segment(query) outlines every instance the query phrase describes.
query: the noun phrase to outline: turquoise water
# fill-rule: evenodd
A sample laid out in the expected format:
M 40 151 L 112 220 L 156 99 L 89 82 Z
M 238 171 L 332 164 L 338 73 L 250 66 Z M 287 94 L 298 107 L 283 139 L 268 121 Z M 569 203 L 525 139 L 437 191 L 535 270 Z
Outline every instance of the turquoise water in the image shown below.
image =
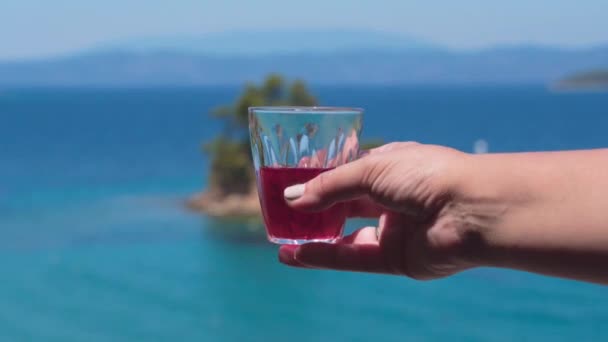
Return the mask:
M 229 233 L 235 228 L 182 210 L 182 200 L 205 185 L 206 159 L 200 152 L 200 142 L 216 133 L 220 127 L 205 116 L 209 108 L 231 101 L 239 89 L 183 89 L 135 90 L 0 90 L 0 321 L 0 340 L 89 341 L 154 340 L 220 341 L 247 340 L 450 340 L 461 341 L 564 340 L 599 340 L 607 337 L 608 291 L 599 286 L 505 270 L 479 269 L 440 281 L 420 282 L 394 277 L 289 269 L 276 262 L 276 246 Z M 364 136 L 445 144 L 470 152 L 476 139 L 486 139 L 491 151 L 554 150 L 608 146 L 608 95 L 600 93 L 553 94 L 539 88 L 321 88 L 315 89 L 324 104 L 366 107 Z

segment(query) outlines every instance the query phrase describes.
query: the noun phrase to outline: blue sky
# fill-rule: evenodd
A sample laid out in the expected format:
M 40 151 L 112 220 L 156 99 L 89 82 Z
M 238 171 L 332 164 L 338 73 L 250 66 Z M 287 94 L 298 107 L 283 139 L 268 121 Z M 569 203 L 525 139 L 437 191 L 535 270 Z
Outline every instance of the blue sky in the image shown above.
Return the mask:
M 410 1 L 406 0 L 218 0 L 212 1 L 198 0 L 0 0 L 0 59 L 16 59 L 61 54 L 115 41 L 133 38 L 181 34 L 199 34 L 229 30 L 266 29 L 354 28 L 387 31 L 407 34 L 458 49 L 477 48 L 505 44 L 532 43 L 567 46 L 586 46 L 608 42 L 608 0 L 583 0 L 577 1 L 555 0 L 443 0 Z

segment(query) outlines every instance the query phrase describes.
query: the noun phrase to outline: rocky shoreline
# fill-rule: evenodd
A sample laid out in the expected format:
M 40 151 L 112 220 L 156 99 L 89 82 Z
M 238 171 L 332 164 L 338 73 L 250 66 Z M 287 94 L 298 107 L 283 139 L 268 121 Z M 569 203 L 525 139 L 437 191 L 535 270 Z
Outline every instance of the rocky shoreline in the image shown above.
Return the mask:
M 186 202 L 187 207 L 191 210 L 203 213 L 211 217 L 218 218 L 260 217 L 261 217 L 261 210 L 257 190 L 254 184 L 249 192 L 241 194 L 235 193 L 226 193 L 220 190 L 212 189 L 196 194 L 189 198 Z

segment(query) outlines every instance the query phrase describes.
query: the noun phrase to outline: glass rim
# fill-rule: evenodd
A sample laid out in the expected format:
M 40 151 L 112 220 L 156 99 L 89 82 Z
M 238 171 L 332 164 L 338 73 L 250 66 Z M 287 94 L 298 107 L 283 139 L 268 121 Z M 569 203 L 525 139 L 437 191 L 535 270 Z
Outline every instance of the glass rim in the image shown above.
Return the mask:
M 343 107 L 321 106 L 261 106 L 257 107 L 249 107 L 249 113 L 260 111 L 274 113 L 304 114 L 349 114 L 356 113 L 361 114 L 364 112 L 363 108 L 353 107 Z

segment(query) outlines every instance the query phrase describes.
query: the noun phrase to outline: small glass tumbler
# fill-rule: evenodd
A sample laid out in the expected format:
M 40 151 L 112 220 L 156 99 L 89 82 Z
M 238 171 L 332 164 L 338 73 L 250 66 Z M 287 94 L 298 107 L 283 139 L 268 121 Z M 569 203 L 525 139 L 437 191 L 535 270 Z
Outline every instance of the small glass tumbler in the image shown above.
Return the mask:
M 268 240 L 278 244 L 301 244 L 311 242 L 322 242 L 333 243 L 342 237 L 346 216 L 346 209 L 344 203 L 338 203 L 325 210 L 313 213 L 297 211 L 288 206 L 284 198 L 284 189 L 292 185 L 305 183 L 321 173 L 356 159 L 359 154 L 359 140 L 362 127 L 363 110 L 358 108 L 318 107 L 250 107 L 249 112 L 249 125 L 252 153 L 256 176 L 258 192 L 266 229 Z

